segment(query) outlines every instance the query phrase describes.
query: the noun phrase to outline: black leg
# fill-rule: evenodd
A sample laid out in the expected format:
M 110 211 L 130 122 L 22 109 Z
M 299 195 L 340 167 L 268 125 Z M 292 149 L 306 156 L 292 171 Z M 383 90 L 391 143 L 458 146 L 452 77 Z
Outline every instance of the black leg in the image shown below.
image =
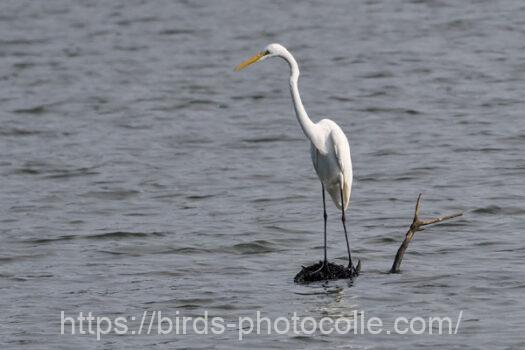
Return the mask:
M 325 195 L 324 184 L 322 184 L 322 189 L 323 207 L 324 227 L 324 265 L 328 264 L 327 263 L 327 215 L 325 201 Z
M 324 184 L 322 184 L 322 190 L 323 206 L 324 228 L 324 258 L 322 263 L 320 267 L 315 271 L 310 274 L 324 273 L 326 275 L 330 274 L 330 270 L 327 259 L 327 217 L 325 199 L 325 195 Z
M 351 257 L 351 253 L 350 249 L 348 236 L 346 226 L 346 221 L 344 203 L 344 199 L 343 195 L 342 186 L 340 192 L 341 198 L 342 218 L 342 222 L 344 230 L 347 248 L 348 253 L 348 257 L 349 263 L 347 267 L 351 269 L 353 266 Z

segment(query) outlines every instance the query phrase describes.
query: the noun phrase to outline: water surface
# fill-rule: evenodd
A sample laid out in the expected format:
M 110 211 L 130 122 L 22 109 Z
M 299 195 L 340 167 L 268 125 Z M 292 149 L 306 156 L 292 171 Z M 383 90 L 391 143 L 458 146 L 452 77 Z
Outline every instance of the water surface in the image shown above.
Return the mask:
M 332 1 L 328 2 L 164 1 L 44 1 L 4 1 L 0 6 L 0 79 L 0 175 L 0 299 L 2 348 L 54 349 L 87 348 L 235 348 L 466 349 L 523 349 L 525 275 L 524 262 L 525 102 L 525 7 L 521 1 Z M 239 343 L 235 329 L 218 336 L 127 336 L 105 335 L 99 343 L 91 336 L 60 336 L 60 310 L 72 316 L 81 311 L 113 317 L 139 315 L 155 309 L 169 315 L 199 316 L 205 311 L 232 321 L 260 310 L 265 316 L 351 316 L 355 309 L 388 322 L 399 316 L 451 316 L 464 309 L 463 320 L 456 336 L 405 335 L 251 336 Z M 354 254 L 363 261 L 363 274 L 350 286 L 343 281 L 305 286 L 293 285 L 295 272 L 322 257 L 322 218 L 320 185 L 310 164 L 309 145 L 295 121 L 288 91 L 287 65 L 272 59 L 237 74 L 232 67 L 271 42 L 282 42 L 295 54 L 302 70 L 300 87 L 307 110 L 315 121 L 328 116 L 343 128 L 350 140 L 355 176 L 349 212 L 349 230 Z M 422 214 L 428 217 L 464 210 L 465 217 L 419 232 L 405 257 L 402 274 L 386 274 L 411 217 L 417 193 L 424 192 Z M 329 204 L 329 258 L 345 263 L 344 237 L 336 208 Z

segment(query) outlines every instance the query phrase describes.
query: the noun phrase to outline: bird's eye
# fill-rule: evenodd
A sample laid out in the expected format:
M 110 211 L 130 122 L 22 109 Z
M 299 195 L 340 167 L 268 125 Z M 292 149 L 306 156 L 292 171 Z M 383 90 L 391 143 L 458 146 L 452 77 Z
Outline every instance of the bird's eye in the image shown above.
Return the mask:
M 269 50 L 265 50 L 264 55 L 269 55 L 270 54 Z

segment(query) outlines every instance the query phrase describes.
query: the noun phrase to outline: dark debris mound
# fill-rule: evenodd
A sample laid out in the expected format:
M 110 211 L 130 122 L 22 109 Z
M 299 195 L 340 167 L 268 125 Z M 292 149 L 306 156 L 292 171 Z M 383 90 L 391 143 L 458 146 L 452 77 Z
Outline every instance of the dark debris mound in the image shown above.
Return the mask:
M 305 267 L 303 266 L 302 270 L 295 276 L 294 281 L 296 283 L 303 284 L 313 282 L 330 280 L 345 279 L 351 279 L 359 275 L 361 265 L 359 260 L 356 267 L 349 268 L 344 266 L 328 262 L 326 266 L 323 266 L 323 262 L 319 261 L 318 263 Z

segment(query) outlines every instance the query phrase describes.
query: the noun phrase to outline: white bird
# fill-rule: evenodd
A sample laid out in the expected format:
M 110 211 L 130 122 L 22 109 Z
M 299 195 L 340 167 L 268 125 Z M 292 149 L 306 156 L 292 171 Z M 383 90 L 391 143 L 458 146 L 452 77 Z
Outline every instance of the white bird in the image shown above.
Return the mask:
M 298 88 L 299 68 L 295 59 L 289 51 L 282 45 L 274 43 L 269 45 L 262 51 L 237 66 L 234 71 L 239 71 L 256 62 L 272 57 L 280 57 L 288 63 L 290 68 L 290 90 L 297 119 L 305 135 L 311 141 L 311 157 L 314 167 L 322 185 L 324 228 L 324 260 L 321 268 L 328 268 L 327 257 L 326 229 L 327 219 L 325 200 L 325 190 L 329 193 L 337 208 L 341 209 L 341 217 L 345 235 L 349 261 L 348 268 L 354 269 L 352 262 L 346 224 L 345 211 L 349 204 L 353 174 L 349 143 L 341 128 L 333 121 L 329 119 L 323 119 L 316 123 L 310 119 L 303 105 Z

